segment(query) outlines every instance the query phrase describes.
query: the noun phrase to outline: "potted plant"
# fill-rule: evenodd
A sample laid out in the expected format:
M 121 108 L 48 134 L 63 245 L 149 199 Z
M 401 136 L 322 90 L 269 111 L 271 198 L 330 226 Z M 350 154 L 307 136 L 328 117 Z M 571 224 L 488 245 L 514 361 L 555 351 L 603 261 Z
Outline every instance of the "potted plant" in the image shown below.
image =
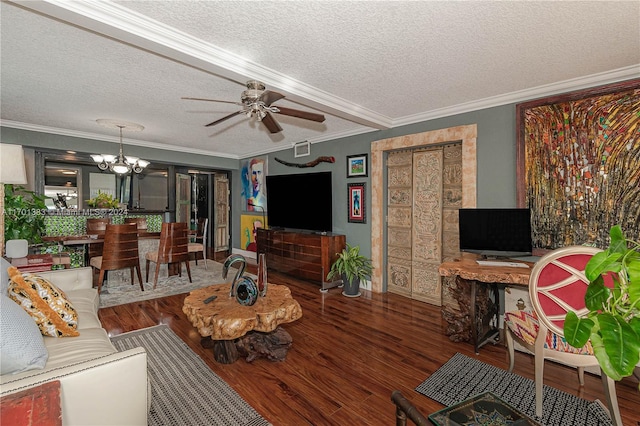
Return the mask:
M 360 294 L 359 290 L 360 282 L 367 279 L 371 274 L 373 268 L 370 259 L 360 254 L 360 246 L 351 246 L 347 243 L 346 248 L 341 252 L 336 254 L 338 257 L 332 265 L 330 270 L 327 276 L 327 280 L 331 280 L 336 277 L 341 277 L 344 285 L 343 295 L 350 297 L 358 297 Z
M 93 198 L 87 201 L 87 205 L 90 207 L 104 209 L 115 208 L 119 208 L 119 201 L 109 194 L 101 192 L 102 191 L 98 190 L 98 194 Z
M 17 239 L 26 239 L 30 245 L 41 243 L 45 228 L 45 221 L 44 219 L 47 208 L 44 201 L 47 197 L 39 195 L 32 191 L 27 190 L 22 186 L 15 186 L 11 184 L 6 184 L 5 189 L 4 204 L 5 224 L 4 235 L 5 241 Z
M 586 306 L 589 311 L 585 317 L 579 318 L 574 311 L 566 315 L 564 327 L 565 338 L 570 345 L 580 348 L 590 339 L 598 362 L 606 375 L 615 380 L 631 375 L 640 358 L 640 242 L 626 239 L 619 225 L 614 225 L 610 231 L 610 245 L 606 250 L 593 256 L 586 266 L 585 275 L 590 282 L 585 295 Z M 607 274 L 613 281 L 613 288 L 604 285 Z

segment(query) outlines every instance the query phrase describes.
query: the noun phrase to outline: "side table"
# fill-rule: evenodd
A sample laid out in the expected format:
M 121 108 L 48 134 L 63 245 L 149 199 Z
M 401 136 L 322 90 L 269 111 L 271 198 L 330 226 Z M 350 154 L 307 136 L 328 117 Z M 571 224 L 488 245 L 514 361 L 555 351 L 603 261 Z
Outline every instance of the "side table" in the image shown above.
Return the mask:
M 0 400 L 0 418 L 3 424 L 17 426 L 62 426 L 62 415 L 60 401 L 60 381 L 53 381 L 42 384 L 42 385 L 4 396 Z

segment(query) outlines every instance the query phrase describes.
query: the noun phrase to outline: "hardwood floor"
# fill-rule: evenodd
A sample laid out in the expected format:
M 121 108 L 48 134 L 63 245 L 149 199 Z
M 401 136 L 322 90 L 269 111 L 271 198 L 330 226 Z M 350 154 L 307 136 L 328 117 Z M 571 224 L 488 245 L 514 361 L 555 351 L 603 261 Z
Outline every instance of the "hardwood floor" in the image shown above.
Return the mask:
M 320 293 L 317 285 L 269 271 L 269 283 L 289 285 L 294 297 L 302 305 L 303 317 L 296 322 L 284 325 L 294 342 L 285 362 L 272 362 L 262 359 L 247 364 L 243 359 L 229 366 L 214 362 L 212 350 L 200 347 L 200 337 L 181 311 L 185 294 L 101 309 L 99 315 L 103 325 L 111 335 L 160 324 L 167 324 L 221 377 L 261 414 L 274 425 L 395 425 L 395 407 L 390 399 L 392 391 L 397 389 L 425 415 L 443 408 L 440 404 L 412 390 L 457 352 L 505 369 L 507 365 L 506 352 L 502 345 L 486 345 L 476 357 L 470 343 L 452 343 L 444 334 L 444 325 L 439 308 L 392 294 L 375 294 L 365 291 L 360 299 L 343 297 L 340 289 L 331 289 L 327 294 Z M 548 362 L 545 366 L 545 383 L 574 395 L 590 400 L 605 400 L 600 378 L 586 373 L 585 387 L 580 387 L 574 370 Z M 640 426 L 640 396 L 637 379 L 630 377 L 617 384 L 618 399 L 625 426 Z M 531 357 L 517 352 L 516 373 L 533 379 L 533 361 Z

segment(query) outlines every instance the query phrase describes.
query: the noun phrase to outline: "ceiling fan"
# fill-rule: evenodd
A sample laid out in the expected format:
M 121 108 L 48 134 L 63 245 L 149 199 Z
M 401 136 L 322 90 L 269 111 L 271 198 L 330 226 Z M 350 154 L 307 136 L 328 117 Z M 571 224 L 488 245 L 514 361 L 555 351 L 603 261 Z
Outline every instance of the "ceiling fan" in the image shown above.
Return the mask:
M 289 108 L 272 106 L 273 103 L 286 97 L 282 94 L 265 89 L 265 85 L 261 82 L 255 80 L 251 80 L 246 83 L 247 90 L 242 91 L 241 102 L 237 102 L 220 100 L 186 97 L 182 97 L 182 99 L 236 104 L 242 106 L 242 109 L 210 123 L 206 127 L 213 126 L 237 115 L 244 114 L 249 118 L 255 115 L 258 121 L 264 123 L 268 130 L 272 133 L 277 133 L 283 130 L 271 113 L 276 113 L 318 122 L 325 122 L 325 117 L 321 114 L 313 113 Z

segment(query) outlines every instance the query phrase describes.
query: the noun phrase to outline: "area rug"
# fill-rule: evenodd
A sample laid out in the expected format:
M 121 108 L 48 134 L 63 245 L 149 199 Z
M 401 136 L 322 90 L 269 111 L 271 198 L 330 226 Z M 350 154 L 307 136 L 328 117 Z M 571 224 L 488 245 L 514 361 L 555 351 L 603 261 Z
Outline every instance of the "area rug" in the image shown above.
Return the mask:
M 203 262 L 199 261 L 197 267 L 194 260 L 190 262 L 192 282 L 189 281 L 186 269 L 183 264 L 182 276 L 168 276 L 166 264 L 161 266 L 156 290 L 153 286 L 153 271 L 150 271 L 149 278 L 150 282 L 144 283 L 145 292 L 141 291 L 137 277 L 135 277 L 135 284 L 132 286 L 129 270 L 108 271 L 108 278 L 103 285 L 100 297 L 100 308 L 108 307 L 145 300 L 154 299 L 176 294 L 186 293 L 199 288 L 231 281 L 238 270 L 230 269 L 226 280 L 222 278 L 222 264 L 208 259 L 206 270 Z M 145 280 L 144 264 L 141 271 L 143 280 Z M 249 276 L 256 277 L 253 275 L 244 273 Z
M 608 415 L 599 402 L 590 402 L 544 384 L 543 419 L 535 417 L 535 385 L 534 381 L 456 352 L 451 359 L 436 371 L 414 390 L 446 406 L 450 406 L 486 391 L 491 392 L 520 411 L 546 426 L 564 426 L 568 425 L 595 426 L 608 426 L 612 424 Z
M 256 426 L 271 425 L 262 417 L 225 382 L 210 369 L 203 360 L 199 357 L 166 325 L 160 325 L 115 336 L 110 339 L 119 352 L 138 347 L 144 347 L 147 352 L 148 370 L 152 391 L 152 403 L 147 425 L 154 426 L 183 425 Z

